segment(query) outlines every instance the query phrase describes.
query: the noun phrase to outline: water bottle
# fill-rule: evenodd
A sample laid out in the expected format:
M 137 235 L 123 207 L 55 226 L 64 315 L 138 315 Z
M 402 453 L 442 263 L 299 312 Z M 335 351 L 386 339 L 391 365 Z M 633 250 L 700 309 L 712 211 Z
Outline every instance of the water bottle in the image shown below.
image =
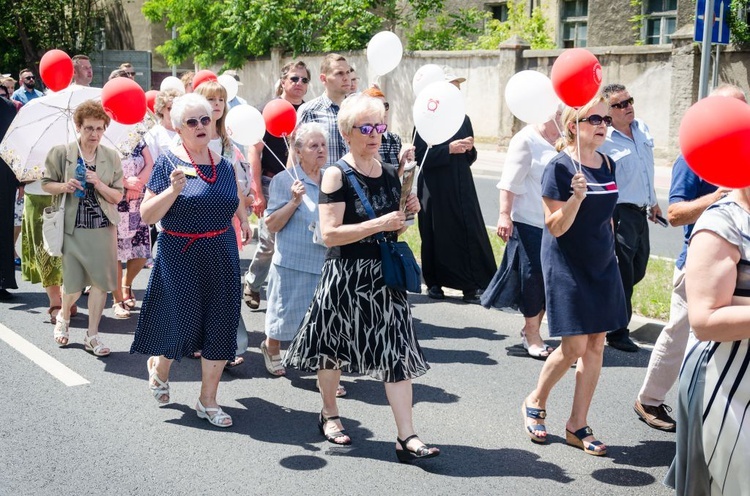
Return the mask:
M 87 187 L 86 180 L 86 167 L 83 159 L 79 156 L 77 163 L 75 174 L 75 179 L 79 181 L 84 189 L 82 190 L 76 189 L 74 193 L 75 197 L 81 198 L 85 197 L 85 188 Z

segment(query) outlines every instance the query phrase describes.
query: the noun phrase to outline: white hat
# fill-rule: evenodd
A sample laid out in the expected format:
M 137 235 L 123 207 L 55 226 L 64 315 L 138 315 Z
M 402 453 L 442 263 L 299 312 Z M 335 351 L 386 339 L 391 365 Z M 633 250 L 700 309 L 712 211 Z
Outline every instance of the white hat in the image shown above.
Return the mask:
M 466 78 L 457 76 L 454 72 L 454 70 L 448 66 L 443 66 L 443 71 L 445 75 L 445 81 L 449 82 L 453 82 L 462 83 L 466 81 Z

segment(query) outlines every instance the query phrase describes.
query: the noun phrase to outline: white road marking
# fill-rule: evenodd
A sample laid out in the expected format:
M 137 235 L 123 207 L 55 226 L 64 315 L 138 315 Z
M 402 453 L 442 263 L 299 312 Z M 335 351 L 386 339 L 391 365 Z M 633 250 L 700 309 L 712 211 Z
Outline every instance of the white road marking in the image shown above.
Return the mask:
M 2 324 L 0 324 L 0 338 L 13 348 L 28 358 L 37 365 L 67 386 L 75 386 L 87 384 L 90 382 L 75 372 L 10 329 Z

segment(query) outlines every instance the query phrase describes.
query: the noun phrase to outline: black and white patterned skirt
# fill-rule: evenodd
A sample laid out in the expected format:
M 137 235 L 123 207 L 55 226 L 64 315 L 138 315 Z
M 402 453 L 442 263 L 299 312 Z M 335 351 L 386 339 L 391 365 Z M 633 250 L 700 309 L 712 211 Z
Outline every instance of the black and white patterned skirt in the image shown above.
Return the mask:
M 312 302 L 284 358 L 284 366 L 310 371 L 322 369 L 339 369 L 345 372 L 367 375 L 385 382 L 396 382 L 420 377 L 429 369 L 415 335 L 406 293 L 385 287 L 380 260 L 364 259 L 329 259 L 324 263 L 321 279 L 315 291 Z

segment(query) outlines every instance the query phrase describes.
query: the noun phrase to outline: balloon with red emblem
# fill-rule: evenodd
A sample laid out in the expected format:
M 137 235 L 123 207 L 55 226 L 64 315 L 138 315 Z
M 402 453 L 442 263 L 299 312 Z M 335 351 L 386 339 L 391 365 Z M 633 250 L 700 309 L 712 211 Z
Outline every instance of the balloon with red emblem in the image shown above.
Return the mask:
M 201 70 L 196 73 L 193 79 L 193 90 L 197 89 L 199 85 L 204 82 L 211 81 L 218 81 L 217 75 L 213 72 L 209 70 Z
M 49 89 L 56 92 L 66 88 L 70 85 L 74 72 L 74 67 L 71 57 L 63 51 L 58 49 L 54 49 L 45 53 L 40 60 L 39 69 L 42 80 Z
M 577 108 L 585 105 L 597 95 L 602 81 L 602 67 L 594 54 L 582 48 L 565 49 L 554 63 L 550 75 L 555 92 L 566 105 Z
M 269 133 L 276 137 L 283 137 L 292 133 L 296 126 L 297 117 L 296 112 L 292 104 L 286 100 L 280 98 L 271 101 L 265 106 L 262 113 L 266 128 Z
M 119 77 L 107 82 L 102 89 L 101 98 L 101 102 L 105 112 L 116 122 L 127 125 L 139 123 L 146 114 L 147 105 L 146 100 L 146 95 L 142 88 L 133 80 L 129 78 Z
M 684 158 L 690 167 L 696 174 L 709 183 L 729 188 L 744 188 L 750 186 L 750 169 L 747 165 L 750 161 L 750 106 L 735 98 L 723 96 L 712 96 L 700 100 L 688 109 L 681 122 L 679 130 L 679 138 L 680 148 Z

